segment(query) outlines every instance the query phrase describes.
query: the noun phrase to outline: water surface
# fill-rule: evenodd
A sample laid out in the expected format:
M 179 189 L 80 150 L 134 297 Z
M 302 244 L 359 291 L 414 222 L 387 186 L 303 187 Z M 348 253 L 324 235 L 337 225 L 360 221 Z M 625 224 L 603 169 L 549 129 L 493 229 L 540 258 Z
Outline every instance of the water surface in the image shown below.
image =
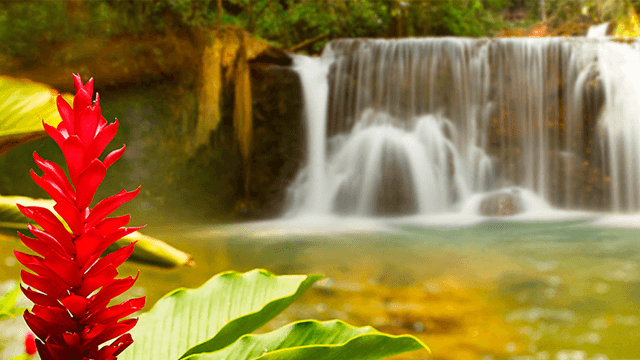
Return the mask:
M 183 225 L 163 228 L 149 228 L 146 233 L 164 240 L 194 255 L 197 266 L 168 271 L 127 263 L 121 268 L 124 275 L 134 274 L 140 269 L 140 279 L 130 295 L 147 295 L 148 308 L 167 292 L 177 287 L 196 287 L 218 272 L 231 269 L 245 271 L 258 267 L 280 274 L 323 273 L 326 277 L 285 312 L 265 327 L 265 331 L 301 318 L 329 319 L 338 317 L 355 325 L 372 325 L 382 331 L 413 334 L 424 340 L 434 351 L 432 359 L 560 359 L 636 359 L 640 345 L 640 248 L 639 230 L 596 227 L 586 220 L 555 222 L 512 222 L 492 221 L 460 228 L 440 228 L 390 224 L 380 219 L 385 224 L 371 233 L 360 227 L 350 233 L 328 232 L 323 235 L 304 236 L 256 237 L 236 231 L 240 226 L 197 228 Z M 12 259 L 11 249 L 16 243 L 3 240 L 0 244 L 0 277 L 17 279 L 20 267 Z M 398 359 L 424 359 L 429 354 L 417 352 L 396 357 Z

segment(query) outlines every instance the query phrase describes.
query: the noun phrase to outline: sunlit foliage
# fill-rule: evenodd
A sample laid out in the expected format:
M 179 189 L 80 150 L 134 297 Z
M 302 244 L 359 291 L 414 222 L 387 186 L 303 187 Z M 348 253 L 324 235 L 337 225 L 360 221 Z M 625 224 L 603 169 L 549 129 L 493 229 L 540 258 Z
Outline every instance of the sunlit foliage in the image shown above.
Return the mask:
M 540 20 L 542 12 L 541 2 L 548 19 L 558 22 L 589 19 L 593 21 L 615 20 L 631 6 L 640 12 L 640 0 L 556 0 L 552 1 L 526 0 L 222 0 L 221 24 L 240 26 L 257 36 L 270 41 L 285 48 L 289 48 L 306 40 L 327 34 L 321 41 L 311 43 L 305 50 L 318 52 L 329 38 L 355 37 L 442 36 L 490 36 L 506 25 L 505 14 L 523 14 L 528 20 Z M 0 54 L 17 55 L 35 59 L 57 43 L 89 37 L 173 31 L 183 28 L 213 27 L 218 24 L 218 0 L 157 0 L 27 1 L 0 0 Z M 47 43 L 52 46 L 30 46 L 34 43 Z
M 221 24 L 240 26 L 257 36 L 287 48 L 320 35 L 327 34 L 327 38 L 346 37 L 383 37 L 436 35 L 483 36 L 491 33 L 502 20 L 501 13 L 515 1 L 507 0 L 423 0 L 417 1 L 341 0 L 222 0 Z M 32 58 L 44 55 L 43 51 L 63 41 L 78 41 L 85 37 L 99 37 L 150 32 L 176 31 L 182 28 L 212 27 L 218 24 L 218 0 L 150 0 L 146 1 L 122 0 L 17 2 L 10 0 L 0 0 L 0 53 Z M 324 43 L 319 42 L 311 44 L 307 50 L 318 51 Z M 29 45 L 37 42 L 52 45 L 34 47 Z

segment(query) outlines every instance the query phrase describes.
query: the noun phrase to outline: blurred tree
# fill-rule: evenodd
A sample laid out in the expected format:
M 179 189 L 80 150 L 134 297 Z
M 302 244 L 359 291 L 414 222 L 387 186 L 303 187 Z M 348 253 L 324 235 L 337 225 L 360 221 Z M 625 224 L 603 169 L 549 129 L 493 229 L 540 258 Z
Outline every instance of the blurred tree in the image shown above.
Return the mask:
M 71 34 L 71 28 L 67 20 L 66 7 L 65 2 L 53 1 L 26 2 L 9 0 L 0 0 L 0 52 L 9 55 L 25 55 L 32 58 L 37 58 L 45 52 L 46 48 L 39 46 L 33 44 L 49 43 L 54 44 L 68 39 Z

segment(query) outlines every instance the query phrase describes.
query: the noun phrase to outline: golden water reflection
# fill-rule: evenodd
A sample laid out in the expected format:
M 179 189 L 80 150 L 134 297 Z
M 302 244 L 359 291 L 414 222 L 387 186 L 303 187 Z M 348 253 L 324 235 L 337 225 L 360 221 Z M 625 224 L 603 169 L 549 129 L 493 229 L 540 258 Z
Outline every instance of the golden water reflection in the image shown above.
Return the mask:
M 393 359 L 485 360 L 606 359 L 634 359 L 640 346 L 640 244 L 637 230 L 595 228 L 578 221 L 558 223 L 488 223 L 461 229 L 433 229 L 402 227 L 395 233 L 265 239 L 229 236 L 219 230 L 207 238 L 195 236 L 188 226 L 147 229 L 147 234 L 164 240 L 194 255 L 197 267 L 167 271 L 128 263 L 121 268 L 124 275 L 134 274 L 140 269 L 140 277 L 132 293 L 147 295 L 147 309 L 162 295 L 177 287 L 197 287 L 217 272 L 232 269 L 244 272 L 258 266 L 279 274 L 306 273 L 323 273 L 328 275 L 282 314 L 264 327 L 263 332 L 303 318 L 328 319 L 339 318 L 356 325 L 372 325 L 382 331 L 398 334 L 414 334 L 431 347 L 433 355 L 429 357 L 427 352 L 416 352 L 398 356 Z M 0 279 L 17 278 L 20 266 L 3 260 L 10 255 L 11 242 L 0 241 Z

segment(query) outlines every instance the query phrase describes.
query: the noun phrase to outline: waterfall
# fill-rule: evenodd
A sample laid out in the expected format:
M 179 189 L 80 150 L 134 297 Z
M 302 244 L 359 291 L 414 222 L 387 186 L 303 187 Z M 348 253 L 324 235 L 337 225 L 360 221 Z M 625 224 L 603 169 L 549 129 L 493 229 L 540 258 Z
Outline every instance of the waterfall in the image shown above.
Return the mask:
M 590 27 L 587 32 L 586 37 L 591 38 L 600 38 L 605 37 L 607 36 L 607 32 L 609 28 L 609 22 L 594 26 Z
M 307 150 L 309 155 L 306 168 L 308 185 L 305 186 L 303 204 L 305 211 L 316 214 L 322 214 L 328 212 L 328 203 L 325 197 L 325 181 L 326 136 L 325 125 L 328 91 L 328 81 L 327 77 L 330 61 L 329 57 L 322 59 L 315 59 L 303 56 L 296 56 L 293 65 L 300 77 L 303 87 L 303 94 L 304 108 L 307 127 Z
M 598 49 L 598 67 L 603 81 L 606 100 L 600 120 L 600 124 L 605 134 L 608 145 L 610 170 L 609 175 L 611 179 L 613 209 L 640 209 L 640 80 L 640 53 L 628 45 L 615 43 L 604 43 Z
M 291 198 L 290 215 L 302 212 L 360 215 L 434 214 L 465 209 L 480 196 L 494 194 L 501 189 L 521 188 L 527 199 L 537 196 L 536 204 L 550 204 L 558 208 L 624 211 L 637 211 L 640 206 L 640 43 L 624 44 L 601 39 L 559 38 L 479 39 L 449 38 L 421 38 L 393 40 L 353 39 L 335 40 L 327 44 L 321 58 L 296 57 L 296 65 L 303 84 L 310 154 L 306 165 L 290 188 Z

